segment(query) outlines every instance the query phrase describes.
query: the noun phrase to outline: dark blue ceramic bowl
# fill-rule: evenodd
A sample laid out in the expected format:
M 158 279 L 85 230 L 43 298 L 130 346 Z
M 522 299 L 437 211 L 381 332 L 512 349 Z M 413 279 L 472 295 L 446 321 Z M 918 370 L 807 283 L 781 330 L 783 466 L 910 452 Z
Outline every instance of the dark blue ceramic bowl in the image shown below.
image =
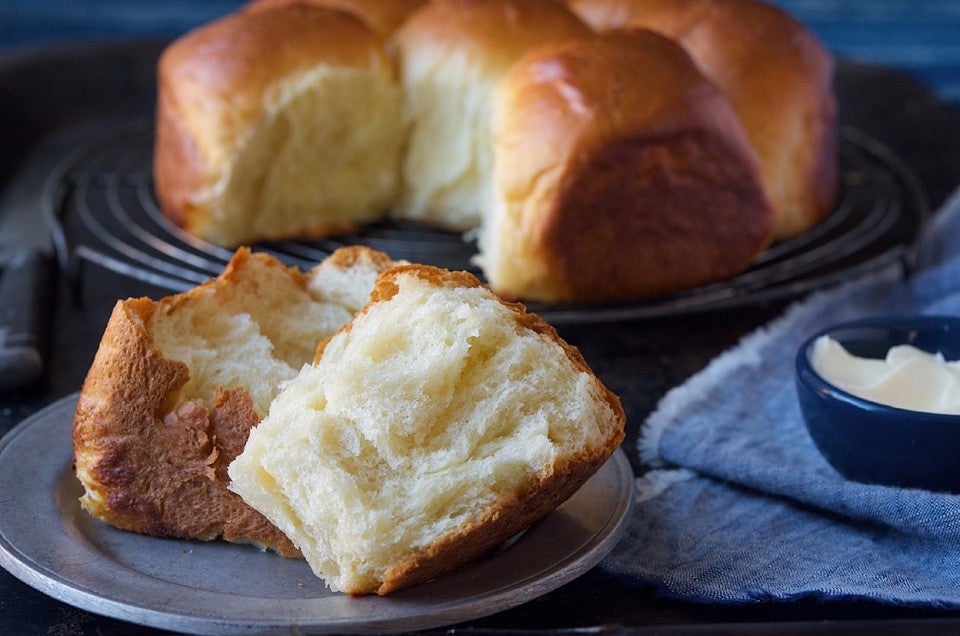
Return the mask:
M 947 360 L 960 360 L 960 317 L 936 316 L 890 316 L 862 320 L 836 325 L 813 335 L 801 346 L 796 359 L 796 379 L 800 406 L 810 434 L 817 447 L 830 464 L 846 477 L 855 481 L 941 491 L 960 492 L 960 416 L 925 413 L 891 407 L 857 397 L 830 384 L 813 370 L 809 357 L 813 342 L 822 335 L 829 335 L 855 355 L 883 359 L 891 346 L 908 344 L 932 353 L 940 351 Z

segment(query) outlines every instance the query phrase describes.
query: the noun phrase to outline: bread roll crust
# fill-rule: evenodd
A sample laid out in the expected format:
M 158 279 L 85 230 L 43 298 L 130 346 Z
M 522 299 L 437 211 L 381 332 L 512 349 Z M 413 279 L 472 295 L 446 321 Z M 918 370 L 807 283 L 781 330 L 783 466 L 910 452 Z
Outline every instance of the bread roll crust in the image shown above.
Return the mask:
M 548 301 L 635 299 L 686 288 L 738 274 L 768 245 L 774 216 L 763 191 L 755 157 L 725 96 L 700 73 L 687 54 L 675 43 L 651 32 L 635 31 L 551 43 L 533 49 L 513 66 L 498 88 L 493 130 L 496 162 L 494 210 L 480 236 L 484 270 L 493 287 L 507 296 Z
M 591 30 L 572 11 L 552 0 L 432 0 L 411 15 L 398 32 L 398 44 L 407 64 L 413 66 L 449 63 L 452 57 L 465 65 L 474 64 L 498 77 L 521 55 L 531 47 L 546 41 L 589 34 Z M 483 81 L 485 72 L 469 80 Z
M 217 392 L 212 410 L 194 401 L 176 406 L 178 394 L 189 378 L 188 368 L 183 363 L 165 358 L 154 346 L 143 325 L 158 306 L 152 301 L 143 298 L 117 302 L 107 326 L 101 344 L 80 394 L 74 420 L 75 471 L 87 490 L 80 502 L 90 514 L 118 528 L 154 536 L 207 540 L 221 536 L 227 541 L 250 543 L 289 557 L 300 556 L 296 547 L 272 524 L 227 489 L 226 467 L 242 449 L 250 428 L 258 422 L 249 394 L 241 389 Z

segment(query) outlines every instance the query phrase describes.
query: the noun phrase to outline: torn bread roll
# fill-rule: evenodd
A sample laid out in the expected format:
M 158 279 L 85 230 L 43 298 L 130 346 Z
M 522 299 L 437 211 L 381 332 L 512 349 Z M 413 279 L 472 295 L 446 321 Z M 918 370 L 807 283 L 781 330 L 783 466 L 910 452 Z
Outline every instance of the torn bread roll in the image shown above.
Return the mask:
M 379 277 L 369 305 L 317 351 L 317 361 L 285 385 L 229 470 L 231 488 L 285 532 L 331 589 L 353 594 L 386 593 L 436 577 L 488 551 L 526 527 L 566 500 L 605 462 L 623 440 L 624 413 L 617 398 L 594 376 L 578 351 L 561 340 L 540 318 L 498 298 L 470 274 L 414 265 L 390 269 Z
M 284 534 L 227 488 L 227 466 L 243 448 L 250 429 L 265 414 L 281 383 L 292 378 L 314 356 L 316 345 L 342 327 L 367 301 L 378 273 L 396 264 L 383 254 L 364 248 L 344 248 L 307 273 L 285 266 L 269 256 L 240 249 L 219 277 L 186 292 L 155 301 L 143 297 L 117 302 L 79 396 L 73 427 L 75 473 L 85 488 L 80 505 L 93 516 L 117 527 L 154 536 L 209 540 L 221 537 L 231 542 L 250 543 L 293 557 L 300 553 Z

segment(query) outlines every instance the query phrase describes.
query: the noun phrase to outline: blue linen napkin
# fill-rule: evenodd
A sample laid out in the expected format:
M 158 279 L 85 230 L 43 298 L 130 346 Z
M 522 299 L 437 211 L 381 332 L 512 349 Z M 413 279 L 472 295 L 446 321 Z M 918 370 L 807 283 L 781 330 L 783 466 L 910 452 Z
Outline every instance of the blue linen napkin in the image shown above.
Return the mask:
M 803 341 L 818 329 L 837 322 L 884 313 L 960 314 L 960 190 L 956 191 L 938 213 L 923 247 L 922 267 L 906 280 L 897 266 L 802 300 L 772 323 L 751 334 L 664 398 L 642 428 L 638 451 L 646 464 L 661 466 L 638 479 L 638 502 L 626 536 L 600 567 L 659 589 L 667 596 L 696 601 L 729 603 L 806 598 L 835 599 L 871 599 L 897 605 L 960 608 L 960 496 L 920 490 L 861 484 L 843 479 L 817 451 L 803 424 L 794 383 L 794 355 Z

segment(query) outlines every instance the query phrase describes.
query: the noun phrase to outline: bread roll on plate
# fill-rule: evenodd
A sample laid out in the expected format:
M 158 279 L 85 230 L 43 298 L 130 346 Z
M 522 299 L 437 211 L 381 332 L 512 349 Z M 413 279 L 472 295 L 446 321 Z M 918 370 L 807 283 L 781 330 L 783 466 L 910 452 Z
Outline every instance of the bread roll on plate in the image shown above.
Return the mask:
M 158 101 L 154 172 L 158 197 L 166 215 L 188 231 L 214 243 L 233 246 L 251 241 L 319 236 L 355 229 L 358 224 L 383 217 L 397 196 L 401 140 L 401 94 L 392 61 L 387 58 L 378 35 L 357 18 L 343 12 L 300 5 L 254 11 L 242 11 L 203 26 L 175 41 L 162 55 L 158 67 Z
M 775 236 L 779 240 L 791 238 L 812 227 L 833 209 L 838 186 L 837 105 L 833 87 L 833 60 L 829 53 L 806 27 L 779 8 L 757 0 L 570 0 L 568 4 L 593 27 L 602 31 L 631 27 L 649 28 L 677 41 L 688 51 L 703 71 L 728 96 L 759 158 L 765 188 L 776 214 Z
M 90 514 L 116 527 L 155 536 L 208 540 L 222 536 L 225 540 L 269 548 L 289 557 L 300 553 L 285 535 L 226 488 L 228 465 L 243 448 L 250 428 L 261 419 L 282 382 L 295 376 L 303 364 L 312 361 L 318 343 L 338 330 L 367 301 L 378 273 L 395 263 L 384 255 L 364 247 L 341 249 L 307 274 L 284 266 L 271 257 L 239 249 L 221 276 L 187 292 L 155 301 L 143 297 L 117 302 L 80 394 L 73 427 L 76 473 L 86 490 L 80 503 Z
M 384 594 L 437 576 L 480 555 L 527 527 L 572 495 L 612 454 L 623 438 L 624 414 L 618 399 L 594 376 L 577 350 L 561 340 L 541 319 L 499 299 L 471 275 L 414 265 L 390 269 L 379 277 L 369 305 L 318 350 L 318 360 L 285 385 L 229 470 L 231 488 L 285 532 L 301 549 L 310 566 L 332 589 L 354 594 Z
M 774 216 L 762 188 L 756 157 L 727 98 L 700 71 L 679 45 L 655 33 L 640 30 L 579 38 L 537 46 L 513 65 L 494 92 L 493 122 L 494 172 L 490 208 L 479 234 L 481 266 L 492 287 L 505 296 L 548 301 L 636 299 L 723 279 L 744 270 L 769 243 Z

